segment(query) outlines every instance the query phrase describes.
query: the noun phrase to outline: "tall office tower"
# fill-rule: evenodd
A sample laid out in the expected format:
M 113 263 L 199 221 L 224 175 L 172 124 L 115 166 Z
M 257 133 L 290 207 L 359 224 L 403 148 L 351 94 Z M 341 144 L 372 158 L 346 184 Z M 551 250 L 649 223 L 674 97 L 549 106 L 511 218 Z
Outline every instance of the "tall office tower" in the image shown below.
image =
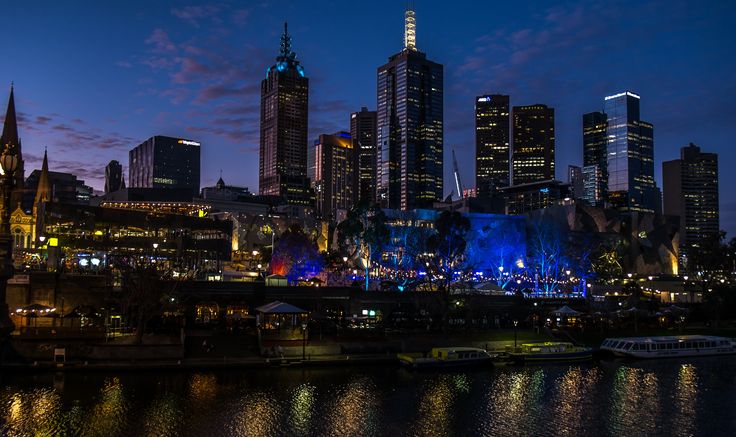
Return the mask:
M 687 253 L 687 248 L 696 247 L 703 241 L 718 235 L 720 229 L 719 224 L 718 158 L 717 153 L 702 153 L 697 145 L 691 143 L 687 146 L 681 148 L 681 159 L 663 162 L 664 214 L 680 216 L 680 236 L 681 246 Z
M 541 104 L 526 106 L 513 106 L 513 113 L 513 181 L 515 185 L 555 179 L 555 143 L 554 120 L 554 109 Z
M 362 107 L 360 112 L 355 112 L 351 114 L 350 125 L 350 132 L 355 150 L 354 154 L 356 161 L 354 168 L 357 169 L 356 176 L 356 180 L 357 184 L 355 193 L 357 193 L 358 201 L 370 204 L 375 203 L 376 187 L 376 161 L 377 157 L 376 138 L 376 111 L 368 111 L 367 107 Z
M 274 65 L 268 68 L 266 77 L 261 84 L 260 148 L 259 161 L 259 194 L 264 195 L 282 196 L 292 205 L 312 206 L 313 198 L 307 175 L 308 99 L 309 80 L 291 48 L 291 38 L 288 34 L 286 22 L 281 40 L 280 52 Z
M 116 160 L 111 160 L 108 164 L 105 169 L 105 181 L 104 192 L 107 194 L 124 188 L 124 184 L 123 171 L 122 165 Z
M 200 143 L 195 141 L 164 136 L 154 136 L 137 146 L 129 152 L 129 181 L 130 187 L 152 188 L 166 188 L 191 189 L 193 197 L 198 195 L 200 186 Z
M 583 115 L 583 161 L 584 167 L 596 166 L 596 169 L 590 168 L 587 170 L 586 189 L 586 196 L 588 202 L 595 206 L 603 206 L 605 199 L 607 176 L 606 172 L 608 155 L 607 150 L 607 139 L 606 132 L 608 124 L 608 120 L 607 115 L 601 112 L 591 112 Z M 595 180 L 589 179 L 594 176 L 598 177 Z
M 414 10 L 407 10 L 405 14 L 405 45 L 402 51 L 390 57 L 388 63 L 377 69 L 377 141 L 379 152 L 377 158 L 377 201 L 381 207 L 406 210 L 429 206 L 434 202 L 443 199 L 443 65 L 428 60 L 425 54 L 416 48 L 416 26 Z
M 589 165 L 581 167 L 582 187 L 582 191 L 579 200 L 586 204 L 593 206 L 604 206 L 604 194 L 602 182 L 605 179 L 599 165 Z
M 607 176 L 606 189 L 606 202 L 615 208 L 625 211 L 661 212 L 661 198 L 654 179 L 653 142 L 653 125 L 640 119 L 640 96 L 627 91 L 606 97 L 604 103 L 604 112 L 607 116 L 606 137 L 606 166 L 603 173 Z
M 509 161 L 510 145 L 509 141 L 510 137 L 509 96 L 505 95 L 484 95 L 476 97 L 475 108 L 476 171 L 476 191 L 477 197 L 490 198 L 497 189 L 509 186 L 511 178 Z
M 17 120 L 14 98 L 14 88 L 11 84 L 11 89 L 2 131 L 0 138 L 0 148 L 9 147 L 9 152 L 17 156 L 17 166 L 15 176 L 15 185 L 11 193 L 9 208 L 11 212 L 16 208 L 21 205 L 23 199 L 25 174 L 24 171 L 24 162 L 22 154 L 21 140 L 18 133 Z
M 568 165 L 568 183 L 570 187 L 570 193 L 571 197 L 577 200 L 583 198 L 583 178 L 582 169 L 580 166 Z
M 356 160 L 354 155 L 359 152 L 354 147 L 354 143 L 349 132 L 339 132 L 332 135 L 322 134 L 308 153 L 308 174 L 315 192 L 317 212 L 322 218 L 335 220 L 339 209 L 347 210 L 353 207 L 356 201 L 355 182 L 356 170 L 355 166 Z

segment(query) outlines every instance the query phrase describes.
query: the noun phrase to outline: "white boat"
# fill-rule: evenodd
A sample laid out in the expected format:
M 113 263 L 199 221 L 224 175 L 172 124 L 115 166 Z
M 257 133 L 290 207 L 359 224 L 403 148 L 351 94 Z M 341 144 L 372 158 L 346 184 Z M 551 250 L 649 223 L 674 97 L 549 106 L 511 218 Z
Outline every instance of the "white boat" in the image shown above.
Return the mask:
M 732 339 L 723 337 L 696 335 L 682 335 L 679 336 L 641 337 L 607 338 L 603 342 L 599 350 L 612 352 L 616 356 L 644 358 L 683 357 L 718 355 L 736 354 L 736 342 Z

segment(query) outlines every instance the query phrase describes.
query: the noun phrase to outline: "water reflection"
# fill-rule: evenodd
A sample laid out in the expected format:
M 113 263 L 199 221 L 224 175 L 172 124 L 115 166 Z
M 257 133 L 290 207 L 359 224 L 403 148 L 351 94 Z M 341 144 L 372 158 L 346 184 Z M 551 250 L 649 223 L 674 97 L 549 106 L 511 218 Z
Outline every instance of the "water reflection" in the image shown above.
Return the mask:
M 316 389 L 313 385 L 307 384 L 302 384 L 296 388 L 292 396 L 289 424 L 294 435 L 309 435 L 312 418 L 314 414 L 316 399 Z
M 366 377 L 359 377 L 352 380 L 332 394 L 332 400 L 328 408 L 328 427 L 323 434 L 334 436 L 351 436 L 374 435 L 379 434 L 377 415 L 379 403 L 376 393 L 377 389 L 372 380 Z
M 705 360 L 701 362 L 638 362 L 475 370 L 450 373 L 411 373 L 389 368 L 382 369 L 253 371 L 159 375 L 123 374 L 113 377 L 103 374 L 66 374 L 62 385 L 53 375 L 0 375 L 0 436 L 52 435 L 96 435 L 113 436 L 144 435 L 169 436 L 175 435 L 336 436 L 373 435 L 617 435 L 633 436 L 736 435 L 736 423 L 732 420 L 736 396 L 736 360 Z
M 542 411 L 541 402 L 544 390 L 544 373 L 542 369 L 525 368 L 523 369 L 507 369 L 497 377 L 486 393 L 485 409 L 481 413 L 481 420 L 478 432 L 484 435 L 515 435 L 532 433 L 537 427 L 536 423 L 540 418 Z
M 658 421 L 662 418 L 660 414 L 660 390 L 658 378 L 654 372 L 641 369 L 622 366 L 618 370 L 615 375 L 612 395 L 612 407 L 610 424 L 614 433 L 618 435 L 651 435 L 658 429 Z
M 675 388 L 674 399 L 677 411 L 673 418 L 673 431 L 675 435 L 682 436 L 689 436 L 695 434 L 696 416 L 696 409 L 698 394 L 698 384 L 697 369 L 691 364 L 683 364 L 680 367 Z

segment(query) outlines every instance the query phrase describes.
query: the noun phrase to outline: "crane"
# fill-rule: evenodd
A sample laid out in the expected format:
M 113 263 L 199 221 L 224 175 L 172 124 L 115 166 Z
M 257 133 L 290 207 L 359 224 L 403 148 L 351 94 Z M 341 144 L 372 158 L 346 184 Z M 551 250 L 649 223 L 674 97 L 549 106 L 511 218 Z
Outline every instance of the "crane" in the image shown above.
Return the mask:
M 457 192 L 460 199 L 465 198 L 464 193 L 463 186 L 461 180 L 455 153 L 455 147 L 452 150 L 453 159 L 454 175 Z

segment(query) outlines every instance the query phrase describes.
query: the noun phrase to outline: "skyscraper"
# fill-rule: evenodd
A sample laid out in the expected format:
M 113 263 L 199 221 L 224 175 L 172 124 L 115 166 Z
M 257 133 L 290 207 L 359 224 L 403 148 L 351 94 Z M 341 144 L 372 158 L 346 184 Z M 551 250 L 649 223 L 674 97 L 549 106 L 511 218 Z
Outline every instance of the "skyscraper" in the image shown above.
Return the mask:
M 403 50 L 389 58 L 389 62 L 377 69 L 377 140 L 379 151 L 377 158 L 377 200 L 381 207 L 407 210 L 429 205 L 443 198 L 443 65 L 428 60 L 426 54 L 416 48 L 416 24 L 414 11 L 408 9 L 405 14 L 405 33 Z
M 339 132 L 332 135 L 322 134 L 309 151 L 308 166 L 308 174 L 315 192 L 317 212 L 322 218 L 335 220 L 337 209 L 347 210 L 353 207 L 356 199 L 355 186 L 355 166 L 356 160 L 354 155 L 359 152 L 354 147 L 354 143 L 349 133 L 345 132 Z
M 264 195 L 282 196 L 292 205 L 312 206 L 313 198 L 307 175 L 308 101 L 309 80 L 291 48 L 291 39 L 285 22 L 279 53 L 275 64 L 268 68 L 266 77 L 261 83 L 260 149 L 259 160 L 259 194 Z
M 509 141 L 510 137 L 509 96 L 505 95 L 484 95 L 476 97 L 475 108 L 476 169 L 476 191 L 477 197 L 486 198 L 491 196 L 496 189 L 510 186 L 510 167 L 509 163 L 510 145 Z
M 584 190 L 583 178 L 582 167 L 573 165 L 568 165 L 568 184 L 570 188 L 570 196 L 577 200 L 582 198 Z
M 687 146 L 681 148 L 680 159 L 663 162 L 664 214 L 680 217 L 680 236 L 681 246 L 686 253 L 688 248 L 695 247 L 706 240 L 717 236 L 720 230 L 719 221 L 718 155 L 715 153 L 702 153 L 697 145 L 691 143 Z
M 661 212 L 661 198 L 654 181 L 653 146 L 653 125 L 640 119 L 640 96 L 627 91 L 606 97 L 604 101 L 604 112 L 607 118 L 606 129 L 606 147 L 605 151 L 606 161 L 603 173 L 606 177 L 606 202 L 615 208 L 626 211 Z M 600 156 L 602 149 L 595 154 L 591 150 L 590 155 Z
M 607 148 L 607 138 L 606 133 L 608 122 L 607 115 L 601 112 L 591 112 L 583 115 L 583 160 L 584 168 L 588 167 L 588 170 L 584 170 L 585 176 L 584 188 L 586 201 L 592 205 L 597 206 L 604 206 L 607 181 L 607 176 L 606 172 L 608 155 Z
M 526 106 L 513 106 L 513 185 L 515 185 L 555 179 L 555 142 L 554 119 L 554 109 L 541 104 Z
M 350 125 L 350 134 L 352 138 L 355 151 L 354 155 L 356 162 L 353 169 L 357 169 L 356 176 L 357 185 L 356 190 L 358 201 L 365 202 L 370 204 L 375 203 L 376 189 L 376 162 L 377 158 L 376 137 L 376 111 L 368 111 L 367 107 L 362 107 L 360 112 L 355 112 L 351 114 Z
M 106 194 L 112 192 L 117 191 L 125 187 L 124 183 L 122 166 L 117 160 L 113 160 L 108 163 L 105 169 L 105 182 L 104 191 Z
M 200 181 L 200 143 L 192 140 L 160 136 L 154 136 L 137 146 L 129 152 L 129 183 L 131 188 L 173 188 L 190 189 L 193 197 L 199 195 Z

